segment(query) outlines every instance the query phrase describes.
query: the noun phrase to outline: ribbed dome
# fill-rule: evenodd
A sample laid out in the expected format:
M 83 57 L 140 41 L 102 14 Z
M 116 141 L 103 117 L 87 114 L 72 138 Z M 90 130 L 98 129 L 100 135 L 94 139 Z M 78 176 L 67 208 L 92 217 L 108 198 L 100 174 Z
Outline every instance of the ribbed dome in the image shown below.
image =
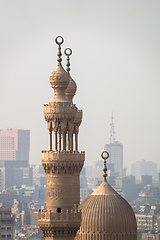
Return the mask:
M 72 104 L 72 100 L 76 92 L 77 88 L 77 86 L 74 80 L 70 77 L 69 85 L 68 86 L 66 90 L 66 97 Z
M 55 102 L 68 102 L 67 98 L 66 100 L 65 92 L 68 86 L 70 80 L 70 76 L 69 75 L 64 69 L 61 64 L 62 63 L 58 63 L 58 64 L 55 70 L 51 73 L 50 78 L 50 83 L 53 89 L 54 89 L 55 95 L 52 101 Z
M 77 234 L 77 240 L 83 239 L 88 240 L 94 239 L 115 240 L 137 240 L 137 226 L 135 217 L 134 213 L 132 209 L 126 200 L 121 197 L 105 180 L 95 191 L 80 204 L 79 208 L 82 212 L 82 220 L 80 228 Z

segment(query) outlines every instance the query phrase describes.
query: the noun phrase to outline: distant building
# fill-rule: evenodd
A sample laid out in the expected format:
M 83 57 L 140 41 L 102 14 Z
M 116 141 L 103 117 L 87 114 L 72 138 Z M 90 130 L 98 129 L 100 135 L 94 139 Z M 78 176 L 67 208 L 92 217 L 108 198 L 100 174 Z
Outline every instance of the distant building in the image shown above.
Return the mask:
M 22 227 L 28 225 L 30 225 L 30 212 L 27 208 L 27 210 L 24 211 L 24 209 L 21 213 L 21 217 Z
M 130 176 L 122 178 L 122 191 L 126 200 L 129 202 L 131 202 L 137 199 L 139 195 L 139 194 L 142 190 L 145 187 L 141 184 L 135 184 L 135 177 L 133 176 Z
M 147 215 L 139 214 L 134 215 L 136 216 L 137 224 L 137 230 L 149 231 L 150 229 L 150 231 L 153 230 L 154 220 L 154 216 L 152 215 Z
M 30 166 L 33 170 L 33 184 L 36 185 L 40 186 L 45 185 L 46 185 L 46 175 L 44 170 L 42 166 L 42 165 L 37 164 L 35 165 L 30 165 Z
M 1 181 L 0 186 L 0 190 L 9 189 L 13 188 L 14 186 L 19 187 L 20 187 L 23 185 L 32 186 L 33 182 L 33 169 L 26 166 L 26 163 L 22 161 L 0 161 L 0 179 Z
M 109 162 L 107 164 L 108 170 L 110 170 L 115 173 L 116 176 L 118 177 L 122 177 L 123 175 L 123 144 L 119 143 L 118 141 L 114 141 L 114 142 L 109 144 L 105 144 L 104 149 L 105 150 L 108 152 L 109 152 Z
M 12 216 L 11 209 L 9 208 L 4 207 L 6 208 L 0 208 L 0 239 L 9 239 L 13 240 L 14 238 L 14 234 L 15 218 L 13 214 Z
M 152 176 L 150 175 L 142 175 L 141 178 L 141 184 L 145 186 L 147 185 L 151 185 L 152 183 Z
M 8 208 L 12 207 L 14 199 L 18 198 L 17 192 L 16 194 L 14 190 L 4 190 L 4 191 L 0 193 L 0 203 L 3 207 L 7 207 Z
M 117 177 L 122 177 L 124 176 L 123 167 L 123 144 L 122 144 L 117 141 L 115 141 L 114 122 L 113 124 L 113 112 L 112 115 L 110 127 L 110 142 L 109 144 L 105 144 L 104 149 L 105 151 L 109 152 L 109 161 L 107 163 L 107 167 L 110 172 L 110 175 L 113 175 Z
M 89 195 L 89 191 L 87 182 L 86 173 L 86 169 L 84 166 L 80 174 L 80 202 L 81 202 Z
M 0 161 L 25 161 L 27 165 L 29 164 L 29 160 L 30 142 L 30 130 L 11 129 L 6 129 L 8 130 L 0 130 Z
M 132 164 L 131 165 L 131 174 L 135 176 L 136 178 L 136 182 L 139 183 L 140 183 L 141 180 L 141 176 L 144 175 L 150 175 L 154 178 L 157 178 L 157 163 L 151 162 L 152 161 L 141 160 L 143 161 L 138 161 Z
M 86 171 L 86 175 L 87 179 L 89 178 L 93 178 L 93 166 L 85 166 Z
M 140 201 L 147 204 L 147 203 L 150 204 L 159 204 L 160 202 L 160 186 L 156 187 L 148 185 L 140 192 L 138 199 L 139 197 L 139 201 Z
M 14 186 L 19 187 L 23 185 L 27 185 L 31 186 L 33 183 L 33 172 L 32 168 L 29 168 L 29 162 L 30 140 L 30 131 L 28 130 L 12 129 L 8 129 L 6 130 L 0 130 L 0 190 L 9 189 L 13 188 Z
M 108 176 L 108 182 L 113 188 L 116 184 L 115 179 L 115 176 Z
M 38 211 L 32 211 L 31 209 L 30 214 L 30 224 L 31 226 L 35 226 L 38 227 Z
M 93 164 L 93 178 L 98 179 L 102 177 L 102 175 L 103 161 L 101 160 L 99 161 L 95 161 Z
M 137 234 L 137 240 L 159 240 L 160 238 L 160 233 L 153 233 L 149 231 L 148 232 L 144 232 L 138 231 Z

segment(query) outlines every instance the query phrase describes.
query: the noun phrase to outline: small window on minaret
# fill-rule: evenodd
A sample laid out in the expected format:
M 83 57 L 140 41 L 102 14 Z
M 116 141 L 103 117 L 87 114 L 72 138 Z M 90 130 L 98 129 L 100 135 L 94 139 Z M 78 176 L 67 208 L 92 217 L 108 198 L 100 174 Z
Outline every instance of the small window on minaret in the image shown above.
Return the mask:
M 61 212 L 61 208 L 57 208 L 57 212 L 61 213 L 59 212 Z

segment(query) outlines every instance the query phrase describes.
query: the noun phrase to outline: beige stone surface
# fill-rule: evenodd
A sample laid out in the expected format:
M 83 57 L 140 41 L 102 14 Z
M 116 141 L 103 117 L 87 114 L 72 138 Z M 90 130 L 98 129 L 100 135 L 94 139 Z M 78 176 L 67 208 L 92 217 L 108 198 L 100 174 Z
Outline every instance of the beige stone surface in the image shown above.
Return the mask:
M 83 166 L 85 157 L 84 152 L 78 152 L 78 137 L 79 129 L 82 119 L 82 111 L 77 108 L 75 104 L 72 103 L 72 99 L 76 91 L 76 84 L 71 80 L 70 76 L 63 68 L 61 64 L 61 47 L 59 43 L 58 52 L 58 64 L 55 70 L 51 73 L 50 80 L 51 85 L 55 93 L 54 98 L 49 103 L 44 105 L 44 116 L 46 121 L 47 121 L 49 133 L 49 150 L 43 150 L 41 153 L 41 161 L 47 176 L 46 195 L 46 200 L 47 210 L 38 213 L 38 218 L 39 226 L 47 240 L 56 239 L 73 240 L 80 226 L 81 218 L 81 212 L 77 209 L 80 199 L 80 172 Z M 54 134 L 54 140 L 52 139 Z
M 105 180 L 95 191 L 80 204 L 79 208 L 82 212 L 82 220 L 81 225 L 76 237 L 77 240 L 82 239 L 90 240 L 91 239 L 97 239 L 113 240 L 111 239 L 120 240 L 137 240 L 137 226 L 135 217 L 134 213 L 132 209 L 126 200 L 121 197 Z

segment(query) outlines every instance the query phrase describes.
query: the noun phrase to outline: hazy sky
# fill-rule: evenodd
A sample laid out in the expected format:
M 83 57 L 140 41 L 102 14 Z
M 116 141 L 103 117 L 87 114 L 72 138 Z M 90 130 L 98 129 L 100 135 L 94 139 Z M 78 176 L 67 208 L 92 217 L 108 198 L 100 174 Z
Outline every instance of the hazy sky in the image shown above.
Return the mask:
M 86 150 L 86 165 L 90 165 L 94 161 L 99 160 L 105 144 L 109 142 L 111 111 L 114 115 L 115 133 L 116 140 L 124 144 L 124 166 L 130 168 L 130 163 L 144 159 L 148 161 L 160 162 L 160 59 L 160 0 L 150 0 L 84 0 L 63 0 L 59 1 L 51 0 L 44 1 L 40 0 L 0 0 L 0 79 L 0 129 L 11 128 L 31 129 L 31 141 L 30 164 L 40 163 L 40 153 L 42 149 L 48 149 L 48 133 L 47 126 L 43 116 L 43 104 L 49 102 L 53 97 L 53 91 L 50 86 L 49 77 L 52 71 L 56 68 L 57 46 L 54 42 L 56 35 L 62 35 L 66 41 L 62 46 L 63 50 L 67 47 L 72 48 L 73 52 L 71 59 L 71 75 L 78 85 L 78 89 L 74 101 L 79 109 L 83 109 L 83 121 L 80 129 L 79 140 L 80 150 Z M 65 57 L 63 56 L 63 66 L 65 67 Z

